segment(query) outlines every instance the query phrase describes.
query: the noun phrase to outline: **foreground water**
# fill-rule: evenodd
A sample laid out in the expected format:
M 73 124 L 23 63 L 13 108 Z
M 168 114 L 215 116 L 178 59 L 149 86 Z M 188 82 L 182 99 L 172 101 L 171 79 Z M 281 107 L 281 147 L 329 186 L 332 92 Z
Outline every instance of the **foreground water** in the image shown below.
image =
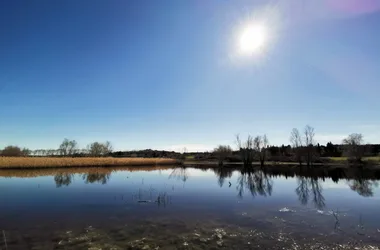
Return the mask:
M 23 171 L 0 171 L 0 249 L 223 249 L 379 249 L 380 243 L 380 196 L 376 180 L 365 179 L 362 175 L 349 179 L 308 177 L 300 175 L 289 178 L 279 175 L 270 174 L 266 171 L 251 172 L 236 170 L 181 168 L 169 168 L 161 169 L 151 168 L 106 169 L 102 168 L 59 170 Z

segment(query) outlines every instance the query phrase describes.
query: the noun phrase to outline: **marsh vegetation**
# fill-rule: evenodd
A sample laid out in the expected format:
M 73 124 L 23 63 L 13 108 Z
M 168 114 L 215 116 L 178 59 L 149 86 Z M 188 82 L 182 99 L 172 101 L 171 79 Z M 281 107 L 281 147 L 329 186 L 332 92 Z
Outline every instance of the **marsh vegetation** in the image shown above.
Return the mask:
M 0 157 L 0 168 L 52 168 L 63 167 L 61 168 L 70 167 L 81 167 L 104 166 L 102 167 L 111 166 L 138 166 L 167 165 L 172 165 L 180 162 L 174 159 L 164 158 L 124 158 L 102 157 L 80 157 L 76 158 L 68 157 Z

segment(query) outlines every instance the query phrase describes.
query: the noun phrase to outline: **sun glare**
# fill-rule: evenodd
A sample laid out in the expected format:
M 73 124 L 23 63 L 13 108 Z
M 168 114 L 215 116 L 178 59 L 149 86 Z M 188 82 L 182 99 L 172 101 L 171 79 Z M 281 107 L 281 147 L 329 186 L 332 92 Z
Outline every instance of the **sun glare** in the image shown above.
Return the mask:
M 231 32 L 226 34 L 228 41 L 228 45 L 230 49 L 229 54 L 229 59 L 232 63 L 243 67 L 255 65 L 255 67 L 264 65 L 273 57 L 273 53 L 275 53 L 274 47 L 279 41 L 286 20 L 282 18 L 280 6 L 274 5 L 266 5 L 247 12 L 241 13 L 237 18 L 232 27 Z
M 266 44 L 267 40 L 267 31 L 265 26 L 258 24 L 251 25 L 253 24 L 251 24 L 243 29 L 239 39 L 240 53 L 249 55 L 251 54 L 260 52 Z

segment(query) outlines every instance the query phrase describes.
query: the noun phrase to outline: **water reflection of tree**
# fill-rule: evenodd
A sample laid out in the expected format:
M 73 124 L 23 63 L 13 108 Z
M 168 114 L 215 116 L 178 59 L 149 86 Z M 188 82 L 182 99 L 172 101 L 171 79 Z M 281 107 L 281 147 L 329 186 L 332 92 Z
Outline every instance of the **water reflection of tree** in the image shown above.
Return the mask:
M 73 175 L 74 174 L 65 174 L 59 173 L 61 174 L 57 174 L 54 176 L 54 180 L 56 184 L 56 187 L 68 186 L 72 183 Z
M 224 167 L 219 167 L 221 168 L 217 168 L 213 169 L 213 170 L 215 174 L 218 178 L 218 183 L 221 188 L 224 184 L 226 178 L 231 178 L 231 177 L 233 173 L 233 169 L 226 168 Z
M 237 186 L 238 194 L 239 197 L 242 197 L 246 188 L 247 189 L 249 190 L 252 196 L 258 196 L 256 195 L 265 196 L 270 195 L 272 194 L 273 186 L 273 182 L 271 178 L 263 171 L 247 171 L 243 170 L 238 178 Z
M 111 177 L 111 173 L 90 173 L 86 174 L 83 174 L 82 177 L 86 184 L 91 183 L 95 183 L 95 182 L 103 184 L 106 184 L 110 178 Z
M 169 179 L 173 179 L 182 180 L 184 182 L 186 182 L 189 176 L 188 175 L 187 169 L 185 168 L 179 167 L 181 168 L 175 168 L 169 176 Z
M 348 184 L 351 189 L 352 190 L 356 192 L 360 195 L 364 197 L 372 197 L 374 193 L 373 194 L 373 189 L 379 186 L 377 181 L 368 180 L 361 178 L 357 178 L 357 179 L 349 181 L 348 180 Z
M 318 209 L 323 209 L 325 206 L 325 199 L 322 193 L 323 189 L 321 184 L 319 180 L 316 178 L 298 177 L 297 180 L 298 185 L 295 191 L 302 205 L 307 205 L 309 201 L 310 197 L 310 195 L 312 195 L 312 199 L 314 206 Z
M 308 203 L 310 192 L 309 186 L 307 178 L 303 177 L 298 177 L 297 180 L 298 185 L 296 189 L 296 192 L 298 196 L 299 200 L 300 201 L 302 205 L 306 205 Z

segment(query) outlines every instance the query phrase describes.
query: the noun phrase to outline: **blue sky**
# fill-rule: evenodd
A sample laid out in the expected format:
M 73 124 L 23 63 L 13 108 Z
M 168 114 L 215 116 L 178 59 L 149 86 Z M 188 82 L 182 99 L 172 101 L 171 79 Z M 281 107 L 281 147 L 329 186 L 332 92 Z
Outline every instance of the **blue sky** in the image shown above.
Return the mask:
M 349 133 L 362 132 L 366 142 L 380 143 L 380 113 L 378 103 L 380 84 L 380 34 L 378 30 L 380 22 L 380 2 L 372 0 L 264 1 L 201 0 L 187 1 L 136 1 L 110 0 L 56 1 L 44 0 L 36 1 L 6 0 L 0 3 L 0 148 L 10 144 L 33 148 L 57 148 L 63 138 L 76 139 L 82 148 L 92 141 L 110 140 L 116 149 L 141 149 L 145 148 L 203 150 L 212 148 L 218 144 L 234 144 L 234 134 L 248 135 L 267 134 L 271 144 L 287 144 L 292 127 L 303 128 L 307 123 L 315 127 L 317 141 L 324 143 L 328 141 L 338 142 Z M 268 32 L 268 42 L 260 55 L 239 55 L 236 51 L 239 30 L 248 22 L 264 21 Z

